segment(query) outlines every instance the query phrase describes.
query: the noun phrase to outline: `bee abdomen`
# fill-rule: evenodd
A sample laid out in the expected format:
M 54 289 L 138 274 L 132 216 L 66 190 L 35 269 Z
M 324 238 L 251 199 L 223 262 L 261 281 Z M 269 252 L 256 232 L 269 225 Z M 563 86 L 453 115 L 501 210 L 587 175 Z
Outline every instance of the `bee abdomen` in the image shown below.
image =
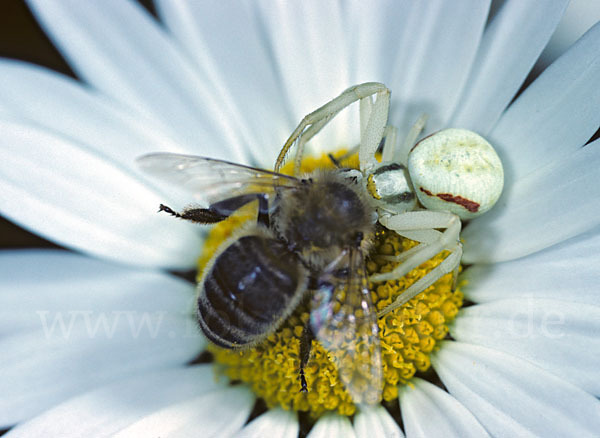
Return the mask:
M 226 348 L 239 348 L 256 343 L 274 331 L 281 322 L 293 309 L 306 289 L 307 275 L 295 254 L 289 251 L 284 243 L 274 238 L 261 234 L 244 236 L 231 244 L 217 256 L 200 284 L 200 292 L 198 300 L 198 320 L 203 331 L 213 343 Z

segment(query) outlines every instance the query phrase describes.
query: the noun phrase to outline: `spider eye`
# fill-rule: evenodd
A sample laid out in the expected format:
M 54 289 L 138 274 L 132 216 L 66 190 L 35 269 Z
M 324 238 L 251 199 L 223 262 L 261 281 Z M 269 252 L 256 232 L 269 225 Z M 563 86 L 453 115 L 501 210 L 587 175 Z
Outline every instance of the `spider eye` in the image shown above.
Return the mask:
M 486 212 L 493 207 L 502 192 L 504 177 L 502 164 L 493 147 L 482 137 L 471 131 L 463 129 L 446 129 L 423 139 L 414 146 L 409 155 L 408 164 L 409 173 L 419 200 L 424 207 L 433 210 L 448 211 L 456 214 L 462 219 L 474 218 Z

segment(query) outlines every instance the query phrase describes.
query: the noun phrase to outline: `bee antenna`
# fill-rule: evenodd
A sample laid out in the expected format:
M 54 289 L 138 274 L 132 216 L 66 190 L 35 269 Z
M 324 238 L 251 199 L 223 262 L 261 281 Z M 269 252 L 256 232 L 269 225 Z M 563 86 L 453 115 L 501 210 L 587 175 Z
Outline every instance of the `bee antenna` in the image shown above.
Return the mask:
M 330 153 L 327 154 L 328 157 L 334 165 L 335 167 L 340 168 L 341 168 L 340 162 Z

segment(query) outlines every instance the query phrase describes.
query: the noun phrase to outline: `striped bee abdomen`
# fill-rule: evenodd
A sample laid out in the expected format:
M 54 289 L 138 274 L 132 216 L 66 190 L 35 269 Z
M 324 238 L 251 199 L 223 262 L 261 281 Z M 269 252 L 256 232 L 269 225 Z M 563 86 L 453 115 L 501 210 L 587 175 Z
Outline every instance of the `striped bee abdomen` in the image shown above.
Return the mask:
M 295 254 L 289 251 L 284 242 L 262 234 L 243 236 L 231 244 L 215 258 L 214 262 L 201 281 L 198 302 L 198 318 L 200 326 L 206 335 L 213 343 L 226 348 L 241 348 L 258 342 L 273 332 L 287 315 L 294 309 L 306 288 L 307 273 Z

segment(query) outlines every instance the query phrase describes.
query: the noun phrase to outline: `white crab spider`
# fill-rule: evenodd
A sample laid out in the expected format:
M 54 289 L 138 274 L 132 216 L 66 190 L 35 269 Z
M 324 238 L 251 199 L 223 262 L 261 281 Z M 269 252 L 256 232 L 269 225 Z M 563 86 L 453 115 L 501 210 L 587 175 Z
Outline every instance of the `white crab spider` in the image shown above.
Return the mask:
M 461 219 L 470 219 L 488 211 L 498 201 L 503 185 L 503 170 L 501 161 L 491 145 L 476 133 L 462 129 L 449 129 L 435 133 L 414 145 L 426 122 L 426 116 L 421 116 L 412 128 L 403 142 L 399 143 L 396 128 L 387 124 L 390 99 L 390 92 L 385 85 L 378 83 L 364 83 L 349 88 L 339 96 L 306 116 L 288 139 L 278 157 L 274 171 L 279 172 L 287 153 L 293 145 L 297 145 L 295 169 L 298 173 L 305 143 L 321 130 L 339 111 L 360 100 L 360 144 L 358 148 L 360 167 L 360 176 L 370 194 L 381 224 L 402 236 L 420 242 L 417 246 L 391 259 L 401 262 L 392 272 L 372 275 L 368 280 L 376 282 L 398 279 L 445 249 L 451 253 L 439 265 L 404 291 L 394 302 L 378 314 L 383 315 L 401 306 L 446 274 L 452 272 L 456 281 L 463 247 L 460 241 Z M 384 139 L 381 163 L 374 155 Z M 417 198 L 424 208 L 419 209 Z

